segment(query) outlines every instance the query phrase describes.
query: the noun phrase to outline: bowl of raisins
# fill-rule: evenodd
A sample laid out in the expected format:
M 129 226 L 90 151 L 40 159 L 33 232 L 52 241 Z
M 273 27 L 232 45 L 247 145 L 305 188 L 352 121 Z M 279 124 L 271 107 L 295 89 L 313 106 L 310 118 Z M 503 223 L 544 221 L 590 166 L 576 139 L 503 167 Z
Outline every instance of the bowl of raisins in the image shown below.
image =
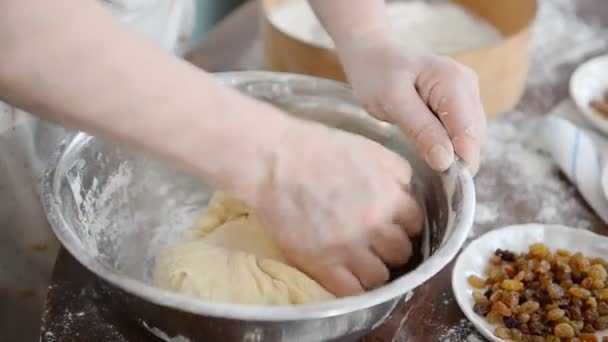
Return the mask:
M 578 342 L 608 342 L 608 238 L 585 230 L 556 225 L 527 224 L 501 228 L 485 234 L 469 244 L 458 257 L 452 275 L 452 286 L 456 300 L 465 315 L 483 335 L 492 341 L 555 342 L 565 341 Z

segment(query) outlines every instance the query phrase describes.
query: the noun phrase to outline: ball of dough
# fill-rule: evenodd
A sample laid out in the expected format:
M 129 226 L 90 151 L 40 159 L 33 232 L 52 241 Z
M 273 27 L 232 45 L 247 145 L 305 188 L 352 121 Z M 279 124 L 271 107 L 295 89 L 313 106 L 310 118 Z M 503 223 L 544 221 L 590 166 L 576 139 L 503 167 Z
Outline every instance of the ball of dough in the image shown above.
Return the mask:
M 256 305 L 283 305 L 313 303 L 336 298 L 319 284 L 297 269 L 287 265 L 280 250 L 268 235 L 258 219 L 250 209 L 223 193 L 218 192 L 212 198 L 207 209 L 198 220 L 193 229 L 191 238 L 163 251 L 157 258 L 154 275 L 155 284 L 159 287 L 209 301 Z

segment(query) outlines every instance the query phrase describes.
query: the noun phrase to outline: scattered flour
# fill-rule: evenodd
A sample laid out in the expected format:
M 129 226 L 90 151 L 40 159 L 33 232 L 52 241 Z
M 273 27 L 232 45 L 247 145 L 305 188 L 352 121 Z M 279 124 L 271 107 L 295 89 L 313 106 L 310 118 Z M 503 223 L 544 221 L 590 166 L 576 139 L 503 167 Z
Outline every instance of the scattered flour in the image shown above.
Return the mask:
M 466 10 L 461 6 L 448 2 L 430 3 L 426 1 L 418 0 L 414 1 L 407 1 L 391 2 L 387 4 L 387 15 L 389 20 L 402 43 L 412 49 L 444 53 L 473 48 L 493 43 L 501 40 L 501 34 L 497 29 L 481 18 Z M 314 45 L 330 48 L 334 47 L 333 41 L 323 28 L 314 14 L 307 1 L 301 0 L 289 2 L 282 6 L 271 16 L 271 20 L 276 27 L 292 36 Z
M 467 319 L 463 319 L 456 323 L 449 329 L 439 337 L 438 341 L 445 342 L 463 342 L 467 341 L 469 342 L 486 341 L 483 337 L 477 333 L 474 326 Z
M 546 110 L 562 98 L 565 94 L 553 92 L 556 86 L 567 84 L 567 78 L 577 64 L 588 57 L 603 52 L 608 46 L 608 41 L 605 37 L 608 33 L 608 28 L 599 23 L 588 20 L 583 20 L 577 17 L 577 4 L 583 3 L 571 0 L 541 0 L 534 36 L 532 62 L 528 84 L 527 95 L 534 98 L 542 106 L 539 110 Z
M 565 185 L 565 180 L 549 155 L 543 152 L 540 144 L 538 130 L 542 114 L 547 112 L 567 95 L 568 77 L 576 65 L 590 56 L 606 50 L 608 42 L 605 38 L 608 33 L 608 28 L 576 17 L 577 6 L 574 0 L 541 0 L 532 45 L 532 61 L 528 79 L 526 93 L 519 107 L 526 109 L 515 110 L 490 123 L 488 129 L 488 139 L 482 152 L 482 168 L 476 180 L 478 202 L 474 228 L 471 232 L 470 239 L 501 225 L 534 222 L 563 224 L 591 230 L 594 217 L 586 208 L 574 187 Z M 518 217 L 506 216 L 503 212 L 518 213 Z M 506 190 L 502 193 L 496 193 L 496 187 Z

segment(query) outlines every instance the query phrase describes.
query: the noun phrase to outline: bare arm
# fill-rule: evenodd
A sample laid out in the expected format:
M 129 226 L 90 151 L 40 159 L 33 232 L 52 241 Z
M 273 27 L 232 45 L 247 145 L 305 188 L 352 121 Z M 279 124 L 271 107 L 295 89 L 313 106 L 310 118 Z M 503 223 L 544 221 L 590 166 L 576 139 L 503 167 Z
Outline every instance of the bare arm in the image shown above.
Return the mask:
M 189 169 L 213 184 L 228 190 L 237 188 L 243 197 L 251 197 L 256 190 L 253 186 L 262 182 L 266 168 L 255 165 L 265 162 L 263 157 L 276 146 L 287 120 L 283 113 L 267 105 L 242 95 L 217 83 L 212 77 L 155 46 L 113 19 L 109 12 L 94 0 L 1 0 L 0 5 L 0 40 L 3 44 L 0 60 L 0 99 L 65 126 L 74 127 L 108 138 L 135 145 Z M 248 165 L 247 170 L 241 172 L 241 165 Z M 250 127 L 266 127 L 261 130 Z
M 364 35 L 381 33 L 380 36 L 388 37 L 391 33 L 386 14 L 386 7 L 385 0 L 309 0 L 311 6 L 321 22 L 336 44 L 339 51 L 343 45 Z
M 463 159 L 473 173 L 478 171 L 481 144 L 485 135 L 485 114 L 481 101 L 477 77 L 474 71 L 452 59 L 421 51 L 408 50 L 391 28 L 386 13 L 385 0 L 308 0 L 321 22 L 335 42 L 340 60 L 359 100 L 371 114 L 382 120 L 398 125 L 415 143 L 420 153 L 434 170 L 444 171 L 451 165 L 456 154 Z

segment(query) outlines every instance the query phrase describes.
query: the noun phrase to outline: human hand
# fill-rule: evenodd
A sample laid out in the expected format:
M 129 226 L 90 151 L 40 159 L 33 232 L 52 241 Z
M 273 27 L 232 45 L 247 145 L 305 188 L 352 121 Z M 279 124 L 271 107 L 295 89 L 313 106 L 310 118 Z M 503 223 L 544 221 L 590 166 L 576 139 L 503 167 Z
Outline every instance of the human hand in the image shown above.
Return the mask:
M 322 284 L 328 290 L 338 296 L 352 295 L 384 284 L 390 278 L 386 264 L 394 266 L 404 265 L 412 254 L 412 247 L 409 237 L 419 234 L 422 224 L 422 214 L 417 204 L 408 191 L 412 172 L 409 164 L 397 154 L 366 138 L 313 123 L 306 123 L 294 119 L 287 129 L 280 144 L 270 159 L 269 179 L 260 190 L 252 206 L 290 262 Z
M 432 168 L 438 171 L 445 171 L 454 161 L 454 152 L 463 159 L 471 172 L 475 174 L 478 170 L 481 144 L 485 136 L 486 118 L 481 102 L 476 74 L 469 68 L 447 57 L 405 50 L 394 37 L 384 38 L 388 35 L 384 32 L 371 32 L 353 39 L 340 41 L 338 48 L 341 61 L 357 97 L 370 114 L 381 120 L 395 124 L 415 143 L 418 150 Z

